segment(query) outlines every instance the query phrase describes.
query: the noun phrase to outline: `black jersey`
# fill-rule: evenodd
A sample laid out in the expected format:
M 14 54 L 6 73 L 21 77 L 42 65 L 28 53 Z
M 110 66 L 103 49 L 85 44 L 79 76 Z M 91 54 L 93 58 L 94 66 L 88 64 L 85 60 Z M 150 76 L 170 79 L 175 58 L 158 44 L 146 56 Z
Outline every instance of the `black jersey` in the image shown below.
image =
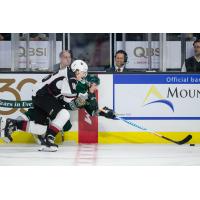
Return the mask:
M 59 70 L 59 71 L 49 75 L 46 77 L 42 79 L 42 81 L 37 84 L 36 87 L 37 88 L 33 95 L 33 96 L 37 95 L 41 95 L 50 94 L 54 96 L 54 97 L 58 97 L 61 95 L 62 95 L 67 98 L 69 98 L 69 101 L 77 96 L 76 89 L 77 80 L 76 79 L 74 73 L 70 70 L 66 68 Z

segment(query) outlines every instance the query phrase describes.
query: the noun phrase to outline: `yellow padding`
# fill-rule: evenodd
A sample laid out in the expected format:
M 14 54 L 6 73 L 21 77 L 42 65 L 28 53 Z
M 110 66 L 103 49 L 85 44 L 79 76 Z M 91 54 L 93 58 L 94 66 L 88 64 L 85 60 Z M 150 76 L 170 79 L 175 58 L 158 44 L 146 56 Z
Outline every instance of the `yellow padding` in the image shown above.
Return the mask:
M 75 132 L 65 132 L 64 135 L 64 141 L 76 141 L 74 142 L 78 143 L 78 131 L 73 131 Z
M 13 136 L 13 142 L 11 143 L 35 143 L 35 140 L 33 136 L 32 135 L 32 134 L 25 132 L 23 132 L 17 131 L 13 133 L 12 138 Z M 67 141 L 76 141 L 74 142 L 78 143 L 78 133 L 77 131 L 75 132 L 65 132 L 64 135 L 64 140 Z M 59 133 L 56 137 L 56 143 L 60 143 L 62 140 L 61 134 Z M 4 143 L 1 138 L 0 140 L 0 144 L 3 143 Z
M 98 142 L 102 144 L 115 144 L 124 143 L 170 143 L 170 142 L 166 140 L 153 135 L 145 132 L 99 132 L 98 138 Z M 191 134 L 193 137 L 189 143 L 193 143 L 196 144 L 200 143 L 200 132 L 183 132 L 158 132 L 162 135 L 170 138 L 174 140 L 181 140 L 189 134 Z
M 145 132 L 99 132 L 98 137 L 98 142 L 102 144 L 107 144 L 132 143 L 171 143 L 168 141 L 163 139 Z M 190 133 L 193 137 L 191 141 L 189 143 L 199 144 L 200 142 L 200 132 L 185 132 L 187 133 L 179 132 L 158 132 L 161 134 L 172 139 L 176 140 L 180 140 L 182 139 Z M 13 143 L 35 143 L 35 141 L 33 137 L 30 133 L 16 131 L 13 135 Z M 64 141 L 73 141 L 77 143 L 78 143 L 78 133 L 79 132 L 76 131 L 72 132 L 65 132 L 64 135 Z M 61 134 L 59 133 L 56 138 L 56 143 L 60 143 L 62 141 L 61 138 Z M 0 138 L 0 144 L 5 142 L 3 142 Z

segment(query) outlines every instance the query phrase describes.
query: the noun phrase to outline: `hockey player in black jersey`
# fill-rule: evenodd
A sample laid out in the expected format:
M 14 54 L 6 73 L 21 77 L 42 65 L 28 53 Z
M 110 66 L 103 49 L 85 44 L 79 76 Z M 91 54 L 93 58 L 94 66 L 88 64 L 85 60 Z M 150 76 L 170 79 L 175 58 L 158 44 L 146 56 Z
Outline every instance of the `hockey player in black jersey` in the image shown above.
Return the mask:
M 71 70 L 63 69 L 53 74 L 51 74 L 46 77 L 40 82 L 37 83 L 33 92 L 32 100 L 33 104 L 33 108 L 30 108 L 27 113 L 23 114 L 23 119 L 17 120 L 8 118 L 5 123 L 5 119 L 1 116 L 1 137 L 7 142 L 12 142 L 12 135 L 13 131 L 18 130 L 26 131 L 40 135 L 46 133 L 45 138 L 45 144 L 50 147 L 53 151 L 57 151 L 57 146 L 54 142 L 54 138 L 59 131 L 63 129 L 64 125 L 69 121 L 70 115 L 67 109 L 60 103 L 59 98 L 62 95 L 66 101 L 73 101 L 78 104 L 81 103 L 79 94 L 76 94 L 76 86 L 78 81 L 83 81 L 87 75 L 88 66 L 84 61 L 80 60 L 75 60 L 71 66 Z M 84 94 L 80 94 L 80 95 L 84 96 Z
M 42 82 L 38 84 L 40 89 L 36 91 L 33 97 L 33 103 L 34 107 L 28 110 L 25 114 L 26 117 L 22 120 L 18 120 L 8 119 L 5 121 L 2 117 L 1 119 L 2 129 L 4 129 L 0 135 L 8 142 L 12 141 L 12 132 L 18 129 L 21 130 L 30 132 L 37 135 L 42 145 L 39 150 L 44 151 L 57 151 L 58 147 L 54 142 L 55 137 L 60 130 L 68 131 L 71 128 L 70 117 L 68 110 L 76 110 L 84 107 L 91 116 L 95 115 L 99 115 L 104 116 L 108 118 L 114 118 L 115 116 L 112 110 L 108 109 L 104 106 L 104 111 L 98 109 L 98 106 L 95 95 L 95 91 L 100 82 L 97 76 L 87 76 L 87 65 L 84 61 L 77 60 L 72 63 L 71 69 L 73 70 L 67 73 L 63 70 L 48 76 Z

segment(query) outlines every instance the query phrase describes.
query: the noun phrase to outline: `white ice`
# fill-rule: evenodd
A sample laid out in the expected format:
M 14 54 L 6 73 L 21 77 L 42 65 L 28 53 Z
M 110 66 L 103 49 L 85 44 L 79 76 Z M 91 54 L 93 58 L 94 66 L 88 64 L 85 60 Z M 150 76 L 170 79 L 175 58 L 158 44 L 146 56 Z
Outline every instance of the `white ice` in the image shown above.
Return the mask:
M 108 144 L 93 144 L 89 145 L 83 144 L 78 145 L 78 144 L 65 143 L 59 146 L 59 151 L 55 152 L 41 152 L 37 151 L 39 145 L 29 144 L 18 144 L 0 145 L 0 165 L 10 165 L 8 166 L 17 165 L 26 165 L 30 166 L 37 165 L 59 165 L 63 166 L 76 165 L 138 165 L 147 166 L 151 165 L 155 166 L 166 165 L 174 165 L 185 166 L 200 165 L 200 145 L 193 146 L 185 145 L 180 146 L 172 144 L 166 144 L 168 145 L 160 144 L 116 144 L 112 145 Z

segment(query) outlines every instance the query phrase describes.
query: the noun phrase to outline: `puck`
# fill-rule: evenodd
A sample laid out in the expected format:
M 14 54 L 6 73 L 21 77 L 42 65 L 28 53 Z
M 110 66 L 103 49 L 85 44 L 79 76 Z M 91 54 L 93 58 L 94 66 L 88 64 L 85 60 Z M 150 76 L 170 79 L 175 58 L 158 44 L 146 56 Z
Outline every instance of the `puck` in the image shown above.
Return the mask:
M 195 144 L 190 144 L 190 146 L 195 146 Z

